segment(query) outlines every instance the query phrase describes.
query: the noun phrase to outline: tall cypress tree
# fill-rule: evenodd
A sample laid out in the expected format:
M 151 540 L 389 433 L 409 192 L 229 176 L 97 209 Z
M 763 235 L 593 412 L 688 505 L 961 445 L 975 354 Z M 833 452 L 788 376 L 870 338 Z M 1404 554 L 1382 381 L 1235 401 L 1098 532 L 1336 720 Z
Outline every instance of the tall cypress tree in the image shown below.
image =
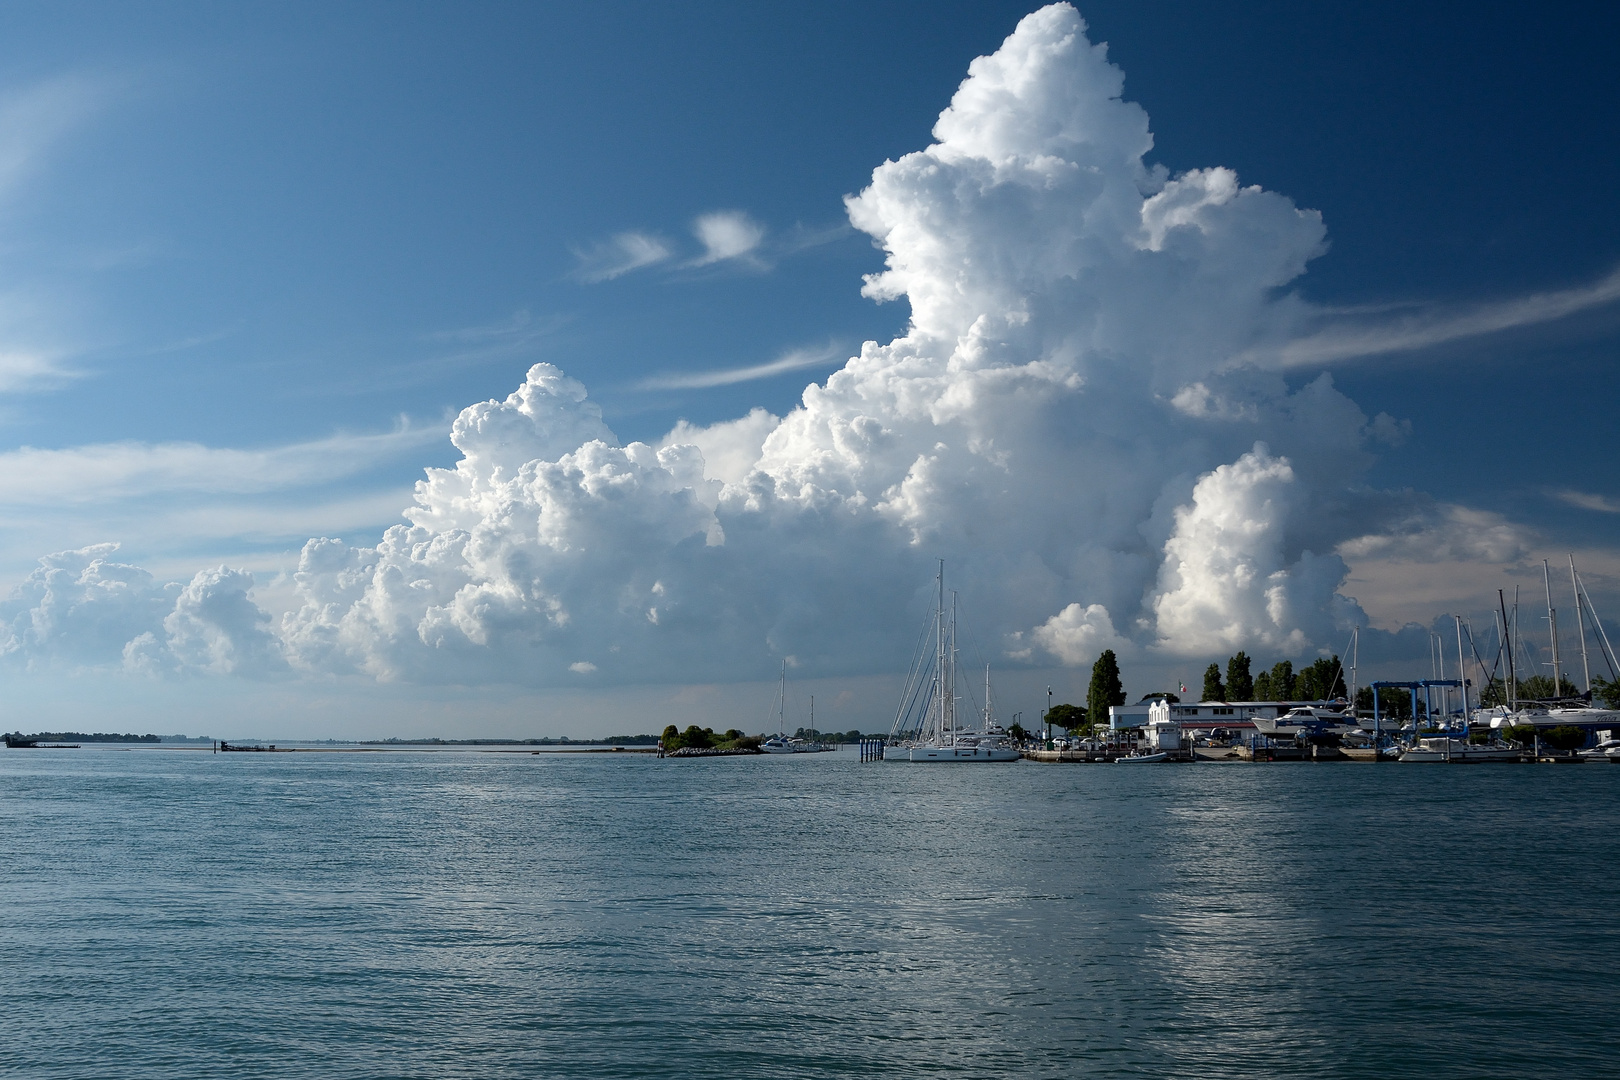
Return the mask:
M 1102 652 L 1093 666 L 1088 691 L 1086 713 L 1092 723 L 1107 723 L 1109 707 L 1123 705 L 1126 700 L 1115 653 L 1110 649 Z
M 1221 679 L 1219 664 L 1212 662 L 1205 671 L 1204 676 L 1201 700 L 1208 701 L 1226 701 L 1226 691 Z
M 1286 659 L 1275 664 L 1270 672 L 1270 683 L 1275 700 L 1294 700 L 1295 691 L 1295 676 L 1292 663 Z
M 1250 671 L 1250 660 L 1244 651 L 1240 651 L 1228 660 L 1226 679 L 1226 688 L 1230 701 L 1253 701 L 1254 687 Z

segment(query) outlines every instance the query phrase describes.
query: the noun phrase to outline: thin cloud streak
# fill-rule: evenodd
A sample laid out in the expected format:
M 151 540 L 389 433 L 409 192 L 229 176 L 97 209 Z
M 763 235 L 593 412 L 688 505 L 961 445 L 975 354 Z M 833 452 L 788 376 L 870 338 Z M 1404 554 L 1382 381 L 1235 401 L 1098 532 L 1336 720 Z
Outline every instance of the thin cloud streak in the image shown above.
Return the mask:
M 1595 493 L 1590 493 L 1569 489 L 1551 492 L 1553 497 L 1569 505 L 1584 509 L 1603 513 L 1620 514 L 1620 502 Z
M 264 493 L 325 484 L 361 473 L 390 459 L 444 439 L 443 430 L 404 426 L 388 434 L 346 435 L 259 450 L 216 448 L 194 443 L 149 444 L 133 442 L 97 444 L 53 450 L 24 447 L 0 454 L 0 506 L 52 507 L 97 501 L 143 499 L 157 494 L 200 493 Z
M 651 234 L 635 231 L 627 231 L 615 235 L 610 240 L 572 249 L 580 265 L 574 273 L 577 278 L 588 283 L 597 283 L 614 279 L 634 271 L 666 261 L 673 254 L 663 240 Z
M 1237 359 L 1258 362 L 1266 366 L 1299 367 L 1420 349 L 1510 329 L 1555 321 L 1620 300 L 1620 269 L 1593 283 L 1579 288 L 1536 293 L 1498 303 L 1481 305 L 1458 312 L 1434 312 L 1406 317 L 1371 326 L 1336 325 L 1283 345 L 1275 350 L 1251 350 Z
M 706 389 L 762 379 L 793 371 L 827 365 L 841 359 L 841 350 L 829 347 L 821 350 L 794 350 L 773 361 L 745 367 L 653 376 L 636 383 L 633 389 L 642 390 Z

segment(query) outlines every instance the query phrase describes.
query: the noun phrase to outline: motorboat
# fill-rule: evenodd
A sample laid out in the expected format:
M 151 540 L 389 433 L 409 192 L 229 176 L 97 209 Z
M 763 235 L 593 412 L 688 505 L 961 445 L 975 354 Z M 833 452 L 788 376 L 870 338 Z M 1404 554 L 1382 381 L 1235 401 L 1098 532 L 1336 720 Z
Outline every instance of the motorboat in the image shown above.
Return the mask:
M 1584 759 L 1594 761 L 1613 760 L 1620 755 L 1620 739 L 1609 738 L 1601 741 L 1593 747 L 1579 751 L 1576 755 Z
M 1134 754 L 1116 758 L 1115 763 L 1141 764 L 1163 762 L 1169 760 L 1169 755 L 1165 750 L 1147 754 Z
M 1522 752 L 1520 748 L 1501 743 L 1477 743 L 1447 735 L 1433 737 L 1423 737 L 1416 740 L 1402 752 L 1398 760 L 1404 763 L 1462 763 L 1515 762 L 1521 760 Z
M 1342 735 L 1361 730 L 1361 725 L 1355 717 L 1338 708 L 1317 705 L 1295 707 L 1278 717 L 1251 716 L 1250 719 L 1258 733 L 1272 739 L 1292 740 L 1299 736 Z

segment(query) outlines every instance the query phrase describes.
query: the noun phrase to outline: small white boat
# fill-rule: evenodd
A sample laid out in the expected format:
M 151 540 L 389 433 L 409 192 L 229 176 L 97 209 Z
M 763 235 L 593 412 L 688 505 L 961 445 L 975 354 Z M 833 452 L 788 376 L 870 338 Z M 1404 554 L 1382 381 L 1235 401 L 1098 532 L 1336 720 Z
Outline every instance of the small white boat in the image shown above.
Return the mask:
M 1167 761 L 1169 756 L 1167 752 L 1162 751 L 1149 754 L 1134 754 L 1115 759 L 1115 763 L 1153 763 Z
M 1620 753 L 1620 740 L 1612 739 L 1607 739 L 1600 742 L 1593 747 L 1585 750 L 1579 751 L 1577 755 L 1586 760 L 1600 761 L 1613 759 L 1613 755 Z
M 1522 751 L 1517 747 L 1500 744 L 1475 744 L 1463 739 L 1443 736 L 1421 738 L 1401 754 L 1398 760 L 1404 763 L 1464 763 L 1511 762 L 1520 760 Z

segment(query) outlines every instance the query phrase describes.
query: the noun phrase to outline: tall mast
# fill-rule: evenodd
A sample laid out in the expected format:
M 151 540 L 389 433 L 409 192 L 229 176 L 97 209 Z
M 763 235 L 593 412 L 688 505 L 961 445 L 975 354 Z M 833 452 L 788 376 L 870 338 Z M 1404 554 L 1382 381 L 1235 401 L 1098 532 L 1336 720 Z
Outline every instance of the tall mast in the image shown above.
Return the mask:
M 990 666 L 987 662 L 985 672 L 985 704 L 982 731 L 990 732 L 992 711 L 991 707 Z
M 1462 641 L 1462 628 L 1460 616 L 1454 615 L 1457 633 L 1458 661 L 1458 672 L 1462 703 L 1462 714 L 1464 729 L 1467 728 L 1469 716 L 1469 704 L 1466 673 Z
M 1580 641 L 1581 655 L 1583 667 L 1584 691 L 1587 697 L 1587 703 L 1590 704 L 1592 687 L 1585 634 L 1582 607 L 1572 552 L 1569 558 L 1572 588 L 1575 598 L 1578 635 Z
M 956 745 L 956 663 L 957 659 L 956 636 L 956 588 L 951 593 L 951 648 L 949 648 L 949 666 L 946 670 L 946 688 L 949 692 L 944 698 L 951 708 L 951 745 Z
M 1620 680 L 1620 664 L 1616 660 L 1615 654 L 1609 642 L 1601 620 L 1591 602 L 1590 597 L 1577 573 L 1576 580 L 1580 598 L 1584 600 L 1588 611 L 1592 614 L 1594 627 L 1597 633 L 1602 649 L 1603 655 L 1610 668 L 1612 680 Z
M 1555 611 L 1552 605 L 1550 589 L 1550 573 L 1548 561 L 1544 559 L 1544 584 L 1545 584 L 1551 642 L 1553 675 L 1552 695 L 1555 700 L 1561 696 L 1561 672 Z
M 786 659 L 784 658 L 782 667 L 779 696 L 779 734 L 785 736 L 785 683 Z
M 1356 702 L 1358 690 L 1357 681 L 1357 664 L 1359 647 L 1359 626 L 1354 626 L 1352 632 L 1350 655 L 1350 676 L 1349 696 L 1351 716 L 1356 716 Z
M 1499 589 L 1499 603 L 1507 657 L 1506 680 L 1504 699 L 1510 711 L 1516 711 L 1516 684 L 1513 646 L 1508 626 L 1504 591 Z
M 938 592 L 936 618 L 936 682 L 937 736 L 941 740 L 940 745 L 945 745 L 946 728 L 945 679 L 946 654 L 945 627 L 943 608 L 944 585 L 943 580 L 943 559 L 939 559 Z

